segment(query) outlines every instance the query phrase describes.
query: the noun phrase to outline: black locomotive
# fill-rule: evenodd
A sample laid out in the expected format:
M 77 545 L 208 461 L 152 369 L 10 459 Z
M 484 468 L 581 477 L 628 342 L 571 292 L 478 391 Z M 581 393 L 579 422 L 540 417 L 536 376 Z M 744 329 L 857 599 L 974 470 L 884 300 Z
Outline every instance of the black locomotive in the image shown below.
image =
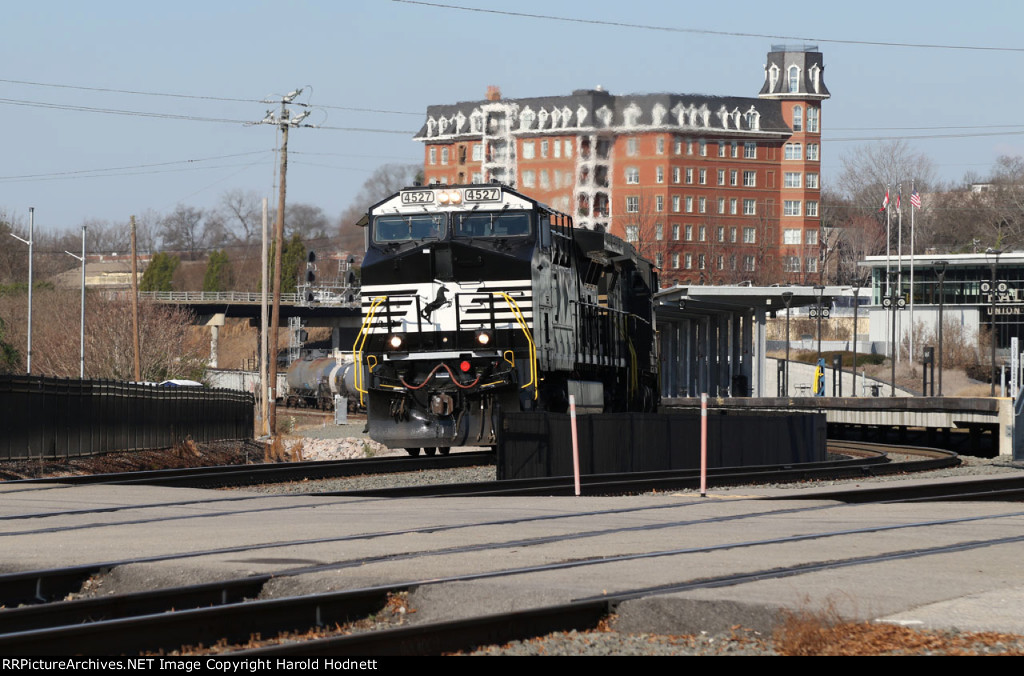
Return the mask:
M 390 447 L 446 453 L 451 446 L 496 444 L 499 411 L 566 411 L 573 395 L 578 412 L 653 411 L 658 406 L 657 360 L 652 295 L 657 289 L 656 271 L 628 243 L 609 234 L 573 228 L 571 218 L 502 185 L 481 185 L 416 187 L 403 190 L 371 207 L 367 217 L 366 252 L 362 269 L 362 326 L 354 346 L 358 392 L 368 406 L 369 435 Z

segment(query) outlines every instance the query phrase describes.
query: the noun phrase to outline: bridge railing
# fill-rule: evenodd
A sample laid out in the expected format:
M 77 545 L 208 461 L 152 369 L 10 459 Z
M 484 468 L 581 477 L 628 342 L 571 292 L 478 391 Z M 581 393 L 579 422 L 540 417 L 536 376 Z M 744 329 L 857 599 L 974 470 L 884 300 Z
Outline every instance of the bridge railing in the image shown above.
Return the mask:
M 158 302 L 199 303 L 215 303 L 219 302 L 242 303 L 260 303 L 263 295 L 259 292 L 240 292 L 236 291 L 218 292 L 172 291 L 144 291 L 140 293 L 140 298 L 153 300 Z M 300 294 L 294 293 L 281 293 L 281 302 L 287 303 L 298 304 L 301 300 Z

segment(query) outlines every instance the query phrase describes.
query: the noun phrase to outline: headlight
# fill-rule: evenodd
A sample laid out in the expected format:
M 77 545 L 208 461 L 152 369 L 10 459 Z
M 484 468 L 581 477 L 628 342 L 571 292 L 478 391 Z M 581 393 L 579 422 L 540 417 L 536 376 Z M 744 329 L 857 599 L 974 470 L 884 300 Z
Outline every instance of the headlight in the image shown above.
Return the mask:
M 490 331 L 484 330 L 478 330 L 475 334 L 475 340 L 478 345 L 482 347 L 486 347 L 490 346 L 493 341 L 493 336 Z
M 386 342 L 387 348 L 394 351 L 401 350 L 405 344 L 405 337 L 401 334 L 392 334 L 387 337 Z

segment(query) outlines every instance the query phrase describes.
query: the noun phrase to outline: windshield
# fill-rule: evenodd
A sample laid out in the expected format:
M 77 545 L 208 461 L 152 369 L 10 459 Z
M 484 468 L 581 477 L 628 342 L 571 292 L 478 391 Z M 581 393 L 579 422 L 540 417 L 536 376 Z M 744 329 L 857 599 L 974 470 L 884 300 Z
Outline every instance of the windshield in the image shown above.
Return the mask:
M 444 228 L 444 216 L 440 214 L 418 214 L 420 215 L 403 216 L 399 215 L 389 216 L 377 216 L 374 221 L 373 240 L 378 243 L 400 242 L 430 239 L 441 239 Z
M 529 214 L 525 212 L 492 212 L 490 213 L 473 213 L 461 214 L 457 216 L 455 236 L 468 238 L 473 237 L 508 237 L 525 236 L 530 234 L 530 221 Z

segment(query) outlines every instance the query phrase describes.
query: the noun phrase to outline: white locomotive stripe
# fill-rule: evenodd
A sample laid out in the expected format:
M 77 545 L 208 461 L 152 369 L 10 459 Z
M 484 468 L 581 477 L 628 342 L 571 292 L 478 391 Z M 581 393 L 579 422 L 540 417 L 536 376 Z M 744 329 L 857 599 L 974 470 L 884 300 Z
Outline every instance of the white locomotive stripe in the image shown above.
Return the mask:
M 493 307 L 494 329 L 519 329 L 517 316 L 504 297 L 494 294 L 505 293 L 513 299 L 524 320 L 532 327 L 533 317 L 532 289 L 529 281 L 520 279 L 490 281 L 479 283 L 443 282 L 435 281 L 422 283 L 362 286 L 363 311 L 365 315 L 378 299 L 385 297 L 384 301 L 377 305 L 373 318 L 368 328 L 370 333 L 406 332 L 415 331 L 430 332 L 491 328 L 491 308 Z

